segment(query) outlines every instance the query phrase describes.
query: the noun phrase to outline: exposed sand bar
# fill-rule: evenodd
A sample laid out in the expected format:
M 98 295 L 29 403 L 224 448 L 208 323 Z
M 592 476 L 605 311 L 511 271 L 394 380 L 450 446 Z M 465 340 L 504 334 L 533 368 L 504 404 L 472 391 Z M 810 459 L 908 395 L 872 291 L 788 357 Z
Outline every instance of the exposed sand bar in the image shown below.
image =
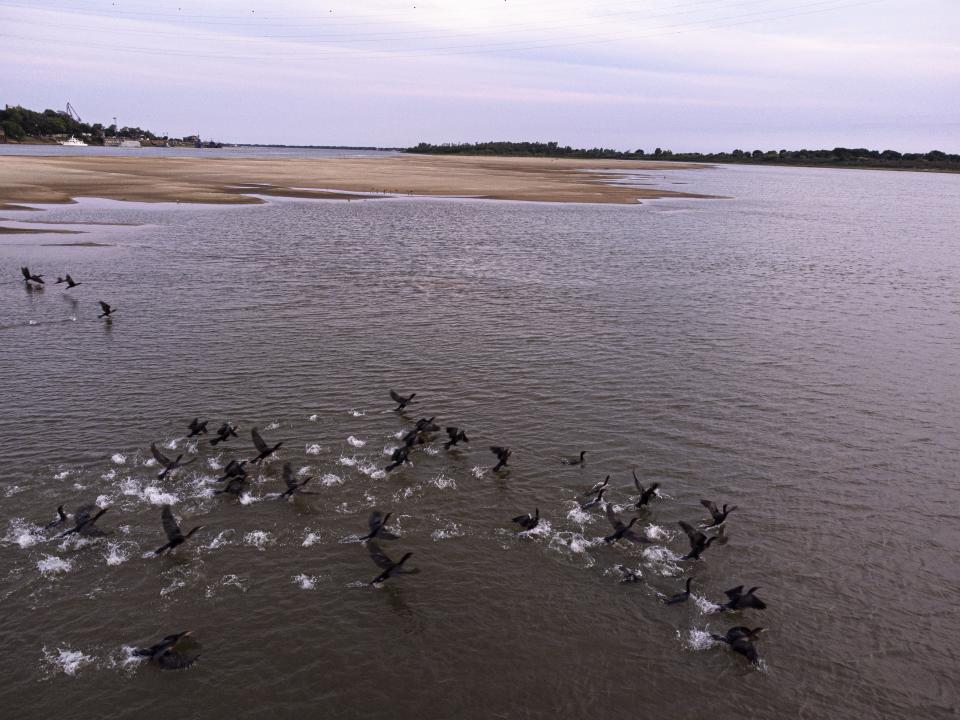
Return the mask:
M 671 170 L 707 167 L 702 165 L 637 161 L 609 161 L 527 158 L 493 158 L 409 155 L 378 158 L 217 158 L 213 149 L 209 157 L 191 158 L 36 156 L 0 156 L 0 209 L 20 203 L 66 203 L 78 196 L 149 202 L 238 203 L 245 204 L 262 202 L 249 194 L 318 198 L 345 198 L 351 193 L 389 193 L 434 196 L 468 196 L 492 199 L 555 202 L 631 204 L 646 198 L 685 197 L 707 197 L 651 187 L 631 188 L 611 184 L 618 177 L 596 171 L 656 172 L 655 183 Z

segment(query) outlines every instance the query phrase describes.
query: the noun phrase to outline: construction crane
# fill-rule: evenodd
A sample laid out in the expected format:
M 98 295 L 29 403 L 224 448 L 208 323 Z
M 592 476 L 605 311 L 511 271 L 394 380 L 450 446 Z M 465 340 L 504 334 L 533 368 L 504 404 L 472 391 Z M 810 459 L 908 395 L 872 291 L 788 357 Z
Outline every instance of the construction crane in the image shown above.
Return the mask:
M 76 110 L 68 100 L 66 107 L 66 114 L 78 123 L 82 122 L 81 118 Z

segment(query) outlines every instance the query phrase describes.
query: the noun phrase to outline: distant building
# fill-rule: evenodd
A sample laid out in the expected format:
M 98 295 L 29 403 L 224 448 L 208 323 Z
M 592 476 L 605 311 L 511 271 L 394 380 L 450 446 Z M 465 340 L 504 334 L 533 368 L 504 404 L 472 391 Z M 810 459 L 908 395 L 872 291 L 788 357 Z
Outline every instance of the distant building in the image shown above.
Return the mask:
M 6 137 L 4 129 L 0 126 L 0 143 L 6 143 Z

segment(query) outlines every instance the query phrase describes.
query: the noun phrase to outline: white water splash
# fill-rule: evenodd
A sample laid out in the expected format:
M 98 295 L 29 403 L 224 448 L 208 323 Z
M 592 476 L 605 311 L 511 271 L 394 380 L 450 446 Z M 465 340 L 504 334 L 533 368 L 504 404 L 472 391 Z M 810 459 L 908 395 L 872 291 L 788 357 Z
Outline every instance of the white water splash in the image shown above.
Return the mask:
M 112 481 L 116 476 L 116 469 L 111 469 L 101 475 L 101 478 L 106 481 Z
M 125 464 L 127 460 L 126 456 L 120 453 L 116 453 L 111 456 L 111 461 L 117 465 L 121 465 Z
M 279 428 L 280 428 L 280 423 L 278 421 L 274 421 L 264 426 L 265 431 L 266 430 L 275 430 Z
M 129 559 L 130 555 L 128 550 L 124 548 L 122 544 L 117 542 L 109 542 L 107 546 L 107 552 L 104 556 L 107 564 L 112 566 L 121 564 L 125 562 Z
M 220 532 L 206 547 L 211 550 L 220 548 L 228 543 L 228 538 L 234 534 L 234 530 L 230 529 Z
M 63 573 L 70 572 L 73 567 L 73 563 L 69 560 L 64 559 L 57 556 L 49 555 L 45 555 L 42 559 L 37 562 L 37 568 L 44 577 L 51 577 Z
M 150 485 L 143 489 L 140 497 L 153 505 L 176 504 L 179 499 L 177 495 L 165 492 L 156 486 Z
M 462 537 L 464 533 L 460 524 L 453 522 L 449 522 L 445 527 L 434 530 L 431 534 L 431 538 L 436 542 L 457 537 Z
M 186 582 L 180 579 L 176 579 L 169 585 L 161 589 L 160 592 L 161 597 L 165 597 L 170 594 L 186 586 Z
M 456 482 L 454 478 L 447 476 L 441 471 L 438 475 L 434 477 L 431 481 L 438 489 L 456 489 Z
M 701 614 L 711 614 L 719 612 L 721 608 L 721 606 L 714 603 L 705 597 L 694 593 L 691 593 L 690 597 L 694 602 L 697 608 Z
M 677 636 L 685 646 L 691 650 L 700 651 L 708 649 L 719 644 L 712 636 L 709 631 L 696 628 L 691 628 L 685 636 L 678 629 Z
M 360 472 L 369 477 L 376 479 L 380 479 L 386 476 L 386 472 L 371 463 L 362 463 L 359 467 Z
M 406 431 L 402 430 L 400 430 L 392 434 L 392 437 L 396 439 L 400 439 L 406 435 Z
M 337 463 L 343 466 L 352 467 L 357 466 L 358 462 L 355 458 L 342 456 L 338 459 Z
M 249 492 L 243 492 L 239 497 L 239 501 L 241 505 L 249 505 L 253 504 L 262 500 L 264 498 L 259 498 L 254 496 Z
M 351 434 L 347 439 L 348 444 L 356 448 L 360 448 L 366 445 L 367 441 L 359 439 Z
M 355 409 L 350 409 L 349 414 L 353 417 L 362 417 L 366 415 L 365 411 L 363 411 Z
M 318 444 L 309 444 L 305 446 L 305 453 L 309 455 L 319 455 L 322 451 L 322 447 Z
M 178 448 L 180 442 L 180 438 L 176 438 L 169 441 L 164 444 L 164 447 L 167 449 L 173 450 Z
M 62 480 L 66 479 L 69 475 L 71 471 L 69 470 L 65 470 L 55 474 L 53 477 L 56 480 Z
M 318 414 L 314 414 L 307 417 L 308 421 L 313 422 L 317 422 L 318 418 Z
M 138 648 L 130 645 L 123 645 L 121 648 L 121 657 L 118 664 L 122 669 L 127 669 L 133 666 L 137 666 L 148 658 L 136 654 Z
M 343 483 L 343 479 L 337 475 L 332 473 L 325 473 L 320 479 L 320 483 L 326 487 L 330 487 L 344 484 Z
M 8 532 L 3 538 L 4 542 L 17 544 L 21 548 L 26 548 L 43 541 L 46 539 L 41 528 L 21 518 L 14 518 L 11 522 Z
M 71 650 L 64 648 L 57 648 L 56 651 L 50 651 L 44 646 L 43 651 L 46 663 L 55 671 L 61 672 L 67 675 L 74 676 L 80 667 L 85 664 L 93 662 L 94 658 L 78 650 Z
M 305 536 L 301 546 L 309 547 L 314 545 L 321 541 L 321 533 L 317 532 L 310 531 L 309 529 L 305 529 Z
M 644 528 L 644 533 L 647 538 L 654 541 L 666 541 L 671 540 L 674 534 L 659 525 L 651 523 Z
M 304 590 L 311 590 L 315 589 L 317 583 L 324 580 L 324 576 L 312 576 L 304 574 L 300 574 L 293 577 L 292 581 Z
M 383 449 L 383 455 L 388 456 L 392 456 L 395 451 L 399 448 L 399 446 L 393 445 L 385 445 Z
M 437 447 L 430 445 L 423 447 L 423 450 L 427 455 L 434 456 L 438 455 L 439 451 Z
M 587 511 L 583 510 L 579 505 L 575 505 L 567 514 L 568 519 L 580 525 L 581 527 L 591 522 L 592 518 L 591 514 Z
M 158 465 L 157 461 L 153 458 L 148 458 L 143 462 L 143 466 L 148 467 L 154 467 Z
M 487 472 L 487 468 L 477 465 L 479 466 L 474 466 L 471 470 L 471 472 L 475 478 L 479 479 L 483 477 Z
M 210 469 L 215 470 L 219 470 L 223 467 L 220 463 L 217 458 L 211 457 L 207 459 L 207 464 Z
M 652 546 L 643 550 L 642 555 L 645 562 L 657 573 L 666 576 L 677 576 L 682 574 L 682 570 L 677 563 L 682 560 L 682 556 L 678 555 L 667 548 L 662 546 Z
M 271 534 L 265 531 L 258 530 L 247 533 L 244 537 L 244 542 L 248 545 L 255 547 L 259 550 L 263 551 L 267 546 L 272 544 L 276 541 Z

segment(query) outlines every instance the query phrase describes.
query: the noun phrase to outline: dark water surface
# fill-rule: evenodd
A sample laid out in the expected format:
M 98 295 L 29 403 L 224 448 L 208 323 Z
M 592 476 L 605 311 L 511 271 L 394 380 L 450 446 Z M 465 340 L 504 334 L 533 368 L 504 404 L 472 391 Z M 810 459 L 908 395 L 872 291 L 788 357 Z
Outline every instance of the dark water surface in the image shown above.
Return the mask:
M 726 167 L 634 179 L 671 188 L 730 196 L 730 200 L 653 202 L 634 207 L 555 205 L 460 200 L 278 201 L 259 207 L 152 206 L 90 200 L 37 213 L 0 213 L 10 219 L 136 223 L 140 225 L 77 225 L 86 235 L 0 235 L 0 503 L 0 669 L 2 705 L 30 718 L 144 717 L 505 718 L 676 717 L 955 718 L 958 699 L 960 309 L 960 176 L 910 173 Z M 640 522 L 663 536 L 654 546 L 603 546 L 604 515 L 577 511 L 573 495 L 610 473 L 618 507 L 634 497 L 630 468 L 663 492 Z M 219 465 L 251 454 L 250 426 L 283 446 L 282 458 L 316 476 L 316 495 L 279 503 L 281 461 L 265 464 L 244 503 L 211 494 Z M 383 545 L 392 556 L 411 550 L 421 573 L 366 587 L 378 571 L 357 539 L 373 506 L 394 513 L 401 539 Z M 438 438 L 403 469 L 382 477 L 396 435 L 423 414 L 468 429 L 469 449 L 447 454 Z M 188 671 L 164 672 L 131 660 L 127 649 L 188 628 L 202 645 L 201 659 Z M 736 504 L 723 544 L 710 547 L 700 562 L 679 562 L 688 545 L 676 522 L 702 520 L 701 497 Z M 100 523 L 115 534 L 92 543 L 44 539 L 55 506 L 110 505 Z M 242 436 L 216 451 L 178 439 L 196 416 L 239 423 Z M 759 670 L 708 637 L 735 625 L 762 626 Z M 186 526 L 207 526 L 169 558 L 144 557 L 164 542 L 158 515 L 168 501 Z M 718 614 L 710 605 L 737 584 L 756 585 L 769 610 Z M 198 460 L 162 482 L 146 464 L 151 440 Z M 18 277 L 21 263 L 49 279 L 69 271 L 83 286 L 28 292 Z M 507 519 L 538 506 L 546 522 L 531 536 L 516 536 Z M 409 419 L 390 412 L 390 387 L 419 394 Z M 699 600 L 667 608 L 658 598 L 678 591 L 689 573 Z M 514 448 L 509 474 L 492 476 L 491 443 Z M 643 583 L 618 584 L 618 563 L 642 571 Z M 558 457 L 587 449 L 586 468 L 563 467 Z M 119 308 L 112 325 L 96 319 L 99 298 Z M 107 247 L 51 246 L 91 240 Z

